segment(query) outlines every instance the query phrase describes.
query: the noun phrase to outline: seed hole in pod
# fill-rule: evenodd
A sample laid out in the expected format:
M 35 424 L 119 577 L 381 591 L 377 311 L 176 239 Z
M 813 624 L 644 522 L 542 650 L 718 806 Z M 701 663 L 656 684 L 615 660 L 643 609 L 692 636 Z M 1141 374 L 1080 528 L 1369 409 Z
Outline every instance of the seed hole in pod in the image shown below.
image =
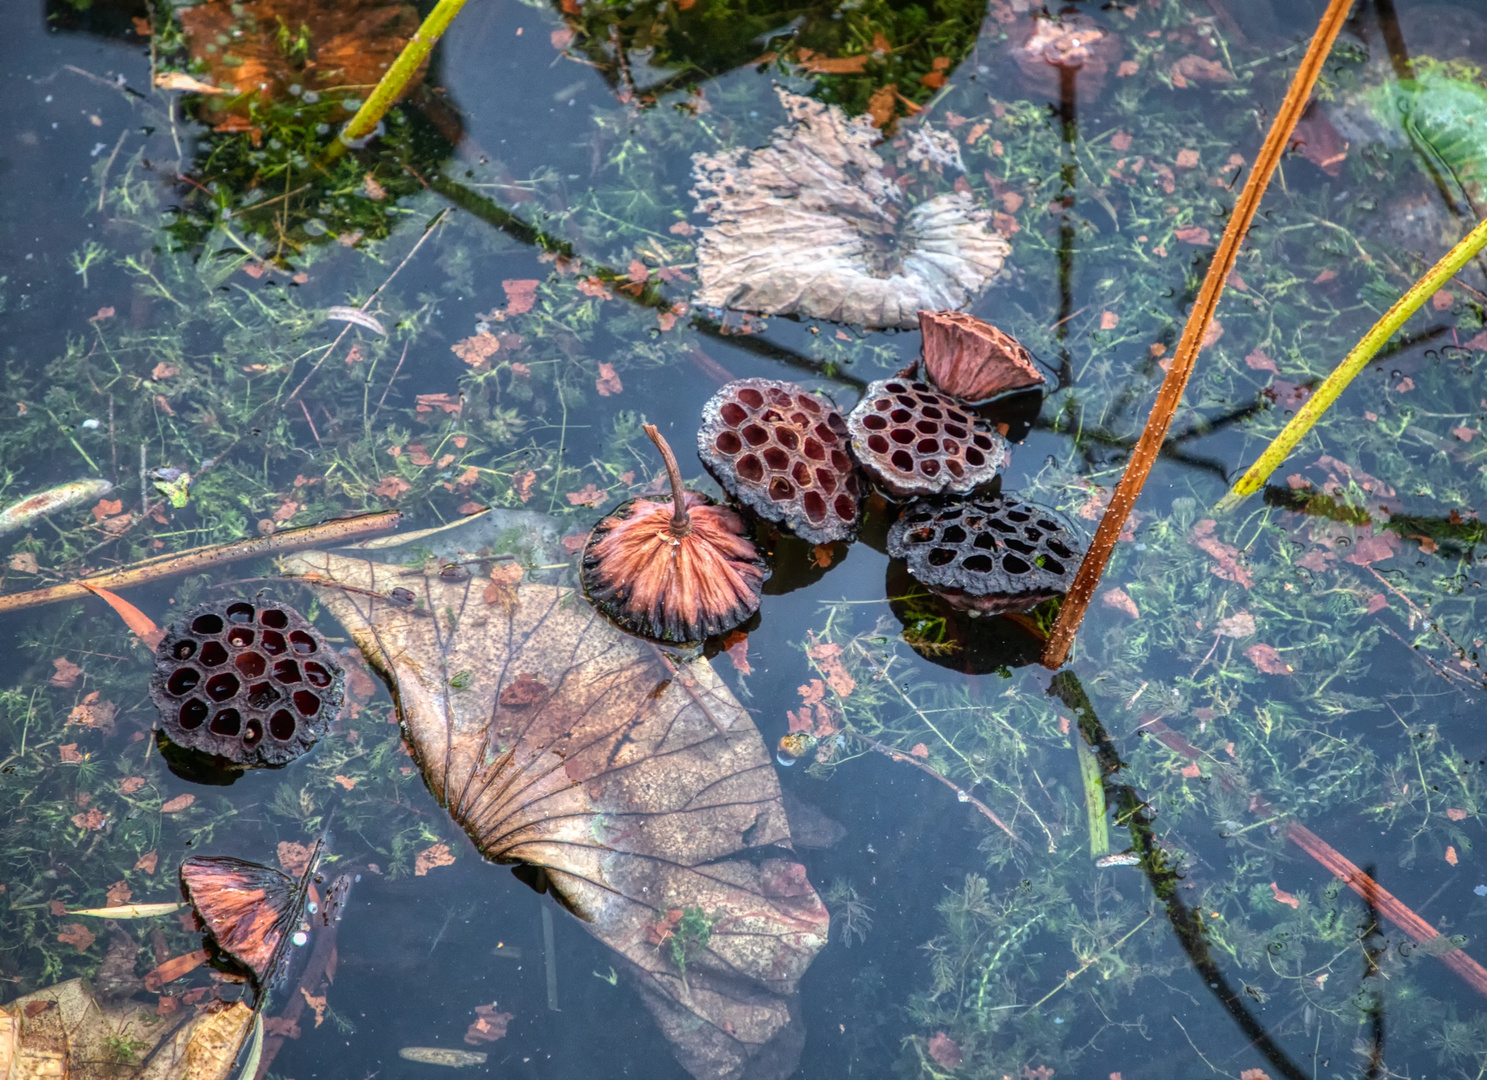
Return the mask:
M 805 427 L 809 422 L 809 418 L 803 413 L 798 411 L 790 414 L 789 418 L 790 422 L 798 427 Z
M 767 390 L 767 395 L 770 402 L 775 406 L 782 408 L 787 408 L 792 404 L 791 396 L 783 390 L 777 387 L 772 387 Z
M 961 449 L 960 445 L 956 442 L 947 438 L 943 443 L 943 452 L 948 455 L 959 456 Z
M 235 648 L 246 648 L 254 642 L 254 632 L 250 629 L 243 627 L 234 627 L 227 633 L 227 642 Z
M 867 444 L 869 449 L 878 454 L 882 454 L 887 452 L 889 448 L 889 444 L 886 438 L 879 434 L 875 434 L 868 437 Z
M 822 408 L 819 402 L 809 395 L 797 395 L 795 399 L 796 406 L 812 414 L 819 414 Z
M 271 656 L 281 655 L 287 651 L 288 647 L 283 636 L 275 631 L 267 631 L 262 634 L 260 646 L 263 652 Z
M 219 666 L 227 661 L 229 656 L 225 647 L 219 642 L 212 640 L 203 644 L 199 658 L 200 663 L 208 667 L 214 667 Z
M 769 441 L 769 436 L 764 428 L 756 424 L 751 424 L 741 430 L 742 437 L 750 446 L 757 447 Z
M 1057 532 L 1061 526 L 1056 523 L 1046 519 L 1038 519 L 1036 523 L 1038 527 L 1048 532 L 1053 533 Z
M 209 712 L 208 706 L 199 699 L 193 698 L 182 704 L 178 715 L 181 728 L 192 731 L 206 721 Z
M 784 471 L 789 465 L 789 457 L 784 450 L 776 446 L 771 446 L 764 450 L 762 456 L 769 469 L 773 471 Z
M 193 690 L 201 681 L 201 674 L 193 668 L 183 667 L 178 669 L 172 674 L 167 682 L 167 691 L 177 697 L 183 696 Z
M 878 398 L 873 403 L 873 408 L 879 412 L 886 412 L 893 407 L 893 403 L 890 399 L 884 398 Z
M 248 720 L 244 727 L 242 739 L 244 746 L 250 748 L 257 744 L 262 738 L 263 731 L 261 722 L 256 717 Z
M 1050 573 L 1057 575 L 1063 575 L 1065 572 L 1065 567 L 1055 560 L 1046 556 L 1042 556 L 1039 560 L 1040 568 Z
M 212 719 L 209 728 L 214 734 L 231 737 L 239 735 L 241 728 L 241 716 L 237 709 L 228 708 L 219 711 Z
M 245 679 L 256 679 L 263 675 L 267 666 L 267 662 L 262 656 L 255 652 L 239 654 L 233 665 Z
M 852 463 L 849 457 L 841 450 L 833 450 L 830 456 L 832 465 L 839 473 L 850 474 L 852 467 Z M 886 450 L 887 446 L 886 441 L 883 441 L 882 450 Z M 871 438 L 868 443 L 872 444 Z
M 964 474 L 964 469 L 960 462 L 952 458 L 944 463 L 947 469 L 957 480 L 963 478 Z
M 947 418 L 957 424 L 966 425 L 970 423 L 969 418 L 964 414 L 954 409 L 949 409 L 947 412 Z
M 983 434 L 978 432 L 972 436 L 972 440 L 975 445 L 983 451 L 989 450 L 993 447 L 990 438 Z
M 796 431 L 789 427 L 782 425 L 774 428 L 774 435 L 777 442 L 786 449 L 792 451 L 796 450 L 799 445 L 799 437 Z
M 955 552 L 951 550 L 943 548 L 935 548 L 929 552 L 927 559 L 931 565 L 938 566 L 943 566 L 953 562 L 956 556 Z
M 1005 542 L 1006 546 L 1025 555 L 1034 554 L 1037 548 L 1015 537 L 1008 537 Z
M 938 433 L 939 429 L 939 425 L 930 421 L 922 420 L 916 422 L 914 426 L 917 431 L 925 435 L 934 435 Z
M 275 679 L 281 683 L 290 684 L 301 681 L 301 675 L 297 662 L 291 658 L 279 661 L 275 666 L 273 673 Z
M 984 554 L 972 554 L 962 561 L 961 565 L 966 569 L 979 573 L 988 573 L 993 570 L 994 564 L 991 558 Z
M 226 612 L 228 622 L 236 624 L 251 624 L 254 617 L 254 608 L 246 602 L 238 602 L 229 605 Z
M 980 549 L 987 550 L 994 550 L 997 546 L 997 541 L 995 537 L 989 533 L 984 532 L 977 535 L 973 541 L 973 546 Z
M 818 424 L 814 430 L 816 435 L 826 446 L 834 446 L 843 434 L 831 426 Z M 839 421 L 839 417 L 833 416 L 832 420 Z M 870 417 L 875 420 L 881 419 L 875 416 Z
M 913 468 L 914 463 L 913 459 L 909 452 L 905 450 L 898 450 L 893 453 L 890 460 L 895 468 L 903 472 L 910 472 Z
M 238 677 L 230 672 L 222 672 L 211 677 L 206 683 L 205 692 L 212 700 L 220 702 L 228 700 L 237 694 L 241 685 Z
M 917 453 L 925 455 L 934 454 L 938 453 L 940 448 L 939 441 L 932 438 L 927 438 L 919 441 L 915 448 Z
M 322 665 L 313 661 L 309 661 L 304 664 L 304 674 L 306 679 L 313 687 L 324 688 L 332 683 L 332 676 Z
M 739 459 L 736 466 L 736 471 L 743 479 L 756 483 L 762 480 L 764 473 L 763 465 L 756 456 L 749 454 Z
M 957 439 L 963 439 L 967 437 L 968 432 L 964 427 L 953 424 L 945 424 L 945 433 L 950 436 Z
M 837 484 L 836 475 L 824 468 L 815 470 L 816 481 L 826 496 L 834 494 Z
M 292 713 L 284 709 L 279 709 L 269 719 L 269 732 L 276 740 L 287 741 L 294 736 L 297 722 Z
M 290 643 L 296 653 L 300 655 L 310 655 L 318 651 L 318 645 L 310 634 L 302 630 L 295 630 L 290 633 L 289 638 Z
M 940 470 L 940 463 L 936 460 L 930 459 L 919 462 L 919 469 L 922 474 L 929 477 L 933 477 L 937 475 Z
M 1017 510 L 1008 510 L 1005 515 L 1008 520 L 1020 523 L 1026 522 L 1030 519 L 1030 515 L 1025 512 Z
M 757 409 L 764 404 L 764 397 L 757 389 L 750 387 L 745 387 L 738 392 L 738 400 L 751 409 Z
M 889 393 L 894 394 L 902 394 L 907 392 L 908 388 L 902 384 L 897 382 L 889 382 L 884 385 L 884 389 Z
M 808 518 L 814 523 L 818 523 L 824 520 L 826 516 L 826 503 L 820 494 L 814 491 L 809 491 L 803 496 L 802 504 Z
M 172 658 L 179 661 L 189 660 L 196 652 L 196 643 L 189 639 L 183 639 L 174 643 L 170 650 Z
M 855 501 L 846 494 L 839 494 L 833 503 L 837 516 L 848 522 L 855 520 L 857 508 Z
M 714 445 L 719 452 L 729 456 L 737 454 L 742 448 L 742 443 L 737 434 L 731 431 L 723 431 L 715 438 Z
M 1030 526 L 1024 529 L 1024 534 L 1027 539 L 1031 541 L 1036 541 L 1041 540 L 1043 533 L 1039 530 Z
M 193 632 L 202 635 L 215 635 L 222 631 L 224 624 L 220 616 L 210 613 L 206 613 L 193 620 L 191 628 Z
M 911 418 L 911 413 L 903 409 L 894 409 L 889 415 L 891 420 L 899 424 L 907 423 Z
M 261 710 L 267 708 L 281 698 L 280 694 L 269 682 L 261 682 L 251 686 L 248 691 L 247 700 L 250 707 Z
M 890 433 L 890 437 L 893 441 L 902 445 L 906 445 L 914 441 L 915 436 L 913 432 L 909 430 L 901 428 L 897 428 Z
M 988 526 L 1004 534 L 1013 534 L 1016 532 L 1015 527 L 1005 522 L 991 517 L 987 522 Z
M 826 450 L 819 441 L 809 437 L 804 440 L 802 451 L 805 457 L 813 461 L 824 461 L 826 456 Z
M 1072 558 L 1072 551 L 1064 544 L 1060 541 L 1055 539 L 1050 539 L 1046 544 L 1047 548 L 1062 558 Z
M 932 406 L 925 406 L 920 411 L 922 416 L 931 420 L 940 420 L 944 418 L 944 413 L 939 409 Z
M 950 544 L 959 544 L 965 541 L 967 537 L 965 529 L 959 525 L 952 525 L 943 530 L 942 536 L 943 542 Z
M 298 690 L 293 695 L 293 701 L 296 708 L 304 717 L 313 717 L 320 707 L 320 700 L 316 695 L 308 690 Z
M 1032 568 L 1030 564 L 1019 557 L 1010 553 L 1003 556 L 1002 566 L 1005 571 L 1010 574 L 1022 575 L 1030 572 Z
M 268 627 L 281 630 L 287 627 L 289 620 L 287 614 L 281 610 L 269 608 L 261 611 L 259 618 L 261 624 Z
M 774 477 L 771 482 L 769 488 L 769 497 L 775 501 L 784 501 L 794 498 L 795 490 L 788 480 L 783 477 Z
M 913 397 L 905 395 L 901 395 L 896 398 L 898 404 L 911 409 L 918 407 L 920 403 Z
M 965 452 L 965 460 L 974 467 L 979 467 L 985 464 L 985 456 L 979 450 L 974 447 L 968 447 Z
M 798 461 L 792 466 L 790 474 L 797 484 L 803 488 L 810 487 L 812 483 L 812 477 L 810 468 L 803 461 Z
M 735 402 L 729 402 L 724 404 L 720 410 L 720 416 L 730 427 L 736 427 L 748 418 L 748 412 Z
M 882 431 L 888 427 L 888 422 L 884 417 L 874 414 L 869 414 L 863 418 L 863 426 L 871 431 Z

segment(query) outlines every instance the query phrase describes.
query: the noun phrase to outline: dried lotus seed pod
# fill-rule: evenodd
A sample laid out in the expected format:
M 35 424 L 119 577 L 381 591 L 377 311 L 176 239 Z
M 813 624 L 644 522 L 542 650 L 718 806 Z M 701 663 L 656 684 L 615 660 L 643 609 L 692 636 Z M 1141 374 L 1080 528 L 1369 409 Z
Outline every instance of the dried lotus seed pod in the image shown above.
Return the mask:
M 912 502 L 889 530 L 887 544 L 890 556 L 905 559 L 910 573 L 956 608 L 985 614 L 1028 610 L 1047 599 L 1068 591 L 1084 554 L 1084 543 L 1065 515 L 1011 496 Z
M 919 315 L 924 366 L 928 381 L 941 391 L 966 402 L 982 402 L 1011 391 L 1027 389 L 1044 383 L 1044 376 L 1033 363 L 1028 351 L 1015 338 L 994 326 L 965 313 L 952 311 L 935 312 L 921 311 Z
M 333 651 L 299 612 L 284 603 L 238 600 L 195 606 L 171 625 L 158 648 L 149 692 L 161 715 L 163 732 L 173 743 L 248 767 L 283 765 L 309 751 L 324 734 L 341 705 L 344 675 Z
M 864 485 L 847 451 L 849 441 L 844 417 L 831 403 L 793 383 L 755 378 L 734 381 L 724 386 L 705 406 L 698 436 L 698 452 L 707 469 L 731 495 L 766 520 L 779 522 L 807 541 L 816 545 L 854 538 L 860 519 L 860 504 Z
M 847 420 L 854 452 L 867 473 L 890 494 L 899 497 L 947 493 L 964 494 L 993 479 L 1010 458 L 1007 442 L 981 419 L 970 414 L 961 403 L 921 382 L 895 378 L 873 382 Z

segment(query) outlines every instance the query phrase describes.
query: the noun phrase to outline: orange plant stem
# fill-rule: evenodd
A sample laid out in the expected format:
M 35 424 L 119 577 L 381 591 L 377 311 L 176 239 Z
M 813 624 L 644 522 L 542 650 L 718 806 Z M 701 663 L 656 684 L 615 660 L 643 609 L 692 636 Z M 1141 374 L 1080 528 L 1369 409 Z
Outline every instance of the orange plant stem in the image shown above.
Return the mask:
M 1049 669 L 1061 668 L 1119 537 L 1156 460 L 1191 375 L 1205 333 L 1213 319 L 1223 289 L 1274 170 L 1309 99 L 1315 81 L 1352 6 L 1353 0 L 1331 0 L 1284 98 L 1231 215 L 1185 327 L 1146 424 L 1063 604 L 1041 660 Z
M 1424 945 L 1441 937 L 1436 929 L 1357 866 L 1303 825 L 1293 822 L 1286 827 L 1286 836 L 1319 862 L 1419 944 Z M 1458 974 L 1476 991 L 1487 997 L 1487 969 L 1460 949 L 1454 949 L 1439 955 L 1439 959 Z
M 400 511 L 384 511 L 275 533 L 268 536 L 202 547 L 156 558 L 76 581 L 40 589 L 0 596 L 0 612 L 13 611 L 97 594 L 104 590 L 115 590 L 183 573 L 193 572 L 241 559 L 290 551 L 305 547 L 342 542 L 367 533 L 390 530 L 402 522 Z

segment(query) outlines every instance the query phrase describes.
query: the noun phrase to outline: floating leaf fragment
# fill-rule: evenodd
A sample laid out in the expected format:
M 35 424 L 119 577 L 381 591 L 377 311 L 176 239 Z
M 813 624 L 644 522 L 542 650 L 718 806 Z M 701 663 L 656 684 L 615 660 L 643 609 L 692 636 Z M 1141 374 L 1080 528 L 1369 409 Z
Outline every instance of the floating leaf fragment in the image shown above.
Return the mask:
M 358 308 L 337 305 L 326 309 L 325 316 L 326 320 L 345 322 L 353 324 L 385 337 L 388 332 L 377 318 Z
M 0 511 L 0 536 L 18 529 L 28 528 L 43 518 L 52 514 L 92 500 L 111 491 L 114 485 L 109 481 L 102 479 L 85 479 L 76 481 L 32 495 Z
M 170 902 L 126 904 L 100 908 L 69 910 L 67 914 L 113 919 L 140 919 L 151 918 L 174 913 L 187 906 L 182 902 Z
M 426 1064 L 438 1065 L 454 1068 L 466 1068 L 484 1064 L 487 1060 L 488 1055 L 482 1052 L 419 1046 L 401 1048 L 398 1055 L 405 1060 Z
M 1300 903 L 1297 897 L 1281 889 L 1276 882 L 1272 881 L 1270 885 L 1273 894 L 1273 898 L 1279 903 L 1289 906 L 1295 909 L 1299 909 Z

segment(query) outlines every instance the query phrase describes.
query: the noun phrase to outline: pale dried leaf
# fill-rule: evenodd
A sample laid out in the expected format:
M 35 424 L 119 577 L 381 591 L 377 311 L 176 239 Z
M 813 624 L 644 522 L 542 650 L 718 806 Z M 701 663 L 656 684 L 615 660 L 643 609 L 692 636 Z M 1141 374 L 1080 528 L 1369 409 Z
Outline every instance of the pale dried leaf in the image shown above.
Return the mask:
M 402 568 L 310 551 L 287 558 L 285 572 L 344 584 L 348 591 L 324 590 L 323 602 L 395 687 L 410 741 L 432 791 L 488 858 L 545 867 L 549 888 L 599 939 L 620 953 L 683 1064 L 696 1075 L 731 1080 L 760 1060 L 773 1063 L 765 1075 L 783 1077 L 793 1070 L 804 1034 L 789 1018 L 797 981 L 826 941 L 829 917 L 799 864 L 788 858 L 745 859 L 742 852 L 791 842 L 779 788 L 767 749 L 752 721 L 705 660 L 676 668 L 656 647 L 617 631 L 572 590 L 532 583 L 518 585 L 515 606 L 485 604 L 483 580 L 410 579 Z M 706 947 L 688 946 L 685 975 L 648 933 L 672 910 L 698 909 L 715 921 Z M 419 609 L 376 599 L 397 585 L 422 594 Z

